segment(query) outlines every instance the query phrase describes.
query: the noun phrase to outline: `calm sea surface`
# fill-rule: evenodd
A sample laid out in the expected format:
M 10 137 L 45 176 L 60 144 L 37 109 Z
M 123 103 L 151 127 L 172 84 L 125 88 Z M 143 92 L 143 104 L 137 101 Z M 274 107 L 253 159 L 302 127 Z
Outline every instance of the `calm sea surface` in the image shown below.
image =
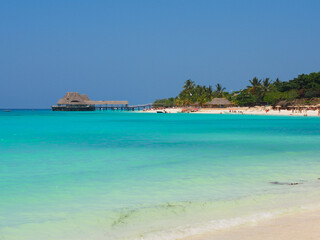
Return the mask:
M 320 118 L 192 114 L 157 114 L 114 112 L 52 112 L 48 110 L 29 111 L 18 110 L 10 112 L 0 112 L 0 240 L 68 240 L 161 239 L 172 240 L 199 233 L 257 221 L 262 219 L 303 210 L 304 208 L 319 207 L 314 204 L 320 199 Z M 288 185 L 291 183 L 302 183 L 297 185 Z M 273 184 L 269 182 L 278 182 L 282 184 Z

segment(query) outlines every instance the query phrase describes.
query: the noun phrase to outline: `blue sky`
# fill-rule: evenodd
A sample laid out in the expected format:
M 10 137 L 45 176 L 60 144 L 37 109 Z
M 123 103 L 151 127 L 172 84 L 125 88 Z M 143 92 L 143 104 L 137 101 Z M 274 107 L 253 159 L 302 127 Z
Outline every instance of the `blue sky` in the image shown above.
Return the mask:
M 87 94 L 93 100 L 127 100 L 133 104 L 152 102 L 156 99 L 176 96 L 181 89 L 183 82 L 190 78 L 200 84 L 213 85 L 220 83 L 230 91 L 240 89 L 246 86 L 249 79 L 255 76 L 262 78 L 268 77 L 272 79 L 289 80 L 302 73 L 320 71 L 320 33 L 319 29 L 320 17 L 320 1 L 270 0 L 266 1 L 198 0 L 141 0 L 87 1 L 77 0 L 62 1 L 58 0 L 32 1 L 0 0 L 0 108 L 48 108 L 68 91 L 76 91 Z

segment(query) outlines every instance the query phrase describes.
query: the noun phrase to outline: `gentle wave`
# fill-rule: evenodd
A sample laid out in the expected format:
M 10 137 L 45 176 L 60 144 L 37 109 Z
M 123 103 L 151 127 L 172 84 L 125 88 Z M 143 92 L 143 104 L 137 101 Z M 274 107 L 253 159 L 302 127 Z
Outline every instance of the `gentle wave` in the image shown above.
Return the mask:
M 264 212 L 258 213 L 243 217 L 238 217 L 227 219 L 213 220 L 205 223 L 201 223 L 192 225 L 188 225 L 180 226 L 175 228 L 148 233 L 144 234 L 144 235 L 134 239 L 135 240 L 176 240 L 183 239 L 194 236 L 198 235 L 202 235 L 208 233 L 213 233 L 218 230 L 226 230 L 230 229 L 234 227 L 245 225 L 252 225 L 257 224 L 262 221 L 286 215 L 294 214 L 300 212 L 308 211 L 313 210 L 320 210 L 320 204 L 312 204 L 304 206 L 296 207 L 269 212 Z
M 282 214 L 282 212 L 277 213 L 265 212 L 261 213 L 252 215 L 245 217 L 238 217 L 230 219 L 213 220 L 207 223 L 198 224 L 194 225 L 189 225 L 181 226 L 177 228 L 168 230 L 163 230 L 156 233 L 149 233 L 139 238 L 134 239 L 137 240 L 174 240 L 181 239 L 214 231 L 228 229 L 233 227 L 242 225 L 247 224 L 253 224 L 263 220 L 269 219 L 277 216 Z

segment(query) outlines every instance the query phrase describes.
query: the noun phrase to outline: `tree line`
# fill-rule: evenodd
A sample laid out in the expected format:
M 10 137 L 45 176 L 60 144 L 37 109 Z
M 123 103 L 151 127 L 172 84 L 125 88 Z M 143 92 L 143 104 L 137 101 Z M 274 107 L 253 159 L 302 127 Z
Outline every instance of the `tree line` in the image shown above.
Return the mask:
M 203 106 L 214 98 L 226 98 L 236 105 L 243 106 L 266 105 L 274 105 L 281 101 L 285 101 L 289 102 L 298 99 L 305 99 L 307 100 L 320 97 L 320 72 L 315 72 L 308 74 L 302 74 L 292 80 L 286 81 L 280 81 L 278 78 L 274 81 L 269 78 L 260 79 L 256 77 L 250 79 L 247 87 L 238 91 L 229 92 L 219 83 L 214 86 L 216 87 L 198 85 L 189 78 L 184 84 L 181 91 L 178 96 L 166 99 L 159 99 L 154 102 L 154 106 L 163 106 L 167 107 L 196 105 Z

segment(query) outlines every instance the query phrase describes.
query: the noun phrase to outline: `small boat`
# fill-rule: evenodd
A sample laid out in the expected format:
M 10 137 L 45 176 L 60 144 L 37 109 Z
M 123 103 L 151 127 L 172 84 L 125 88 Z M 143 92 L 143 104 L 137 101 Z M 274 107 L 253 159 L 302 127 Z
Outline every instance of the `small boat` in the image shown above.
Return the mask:
M 11 112 L 11 110 L 3 110 L 3 112 Z
M 157 110 L 157 113 L 168 113 L 164 110 Z

